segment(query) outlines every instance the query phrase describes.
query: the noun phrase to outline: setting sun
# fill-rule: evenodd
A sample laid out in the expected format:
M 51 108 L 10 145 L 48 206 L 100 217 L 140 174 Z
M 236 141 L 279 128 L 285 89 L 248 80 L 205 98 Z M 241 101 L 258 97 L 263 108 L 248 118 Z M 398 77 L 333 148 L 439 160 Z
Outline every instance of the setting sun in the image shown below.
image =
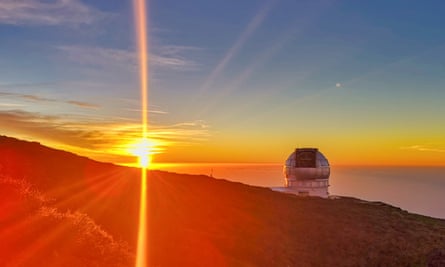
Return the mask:
M 152 157 L 156 150 L 156 145 L 154 141 L 146 138 L 141 139 L 135 143 L 129 146 L 129 152 L 133 155 L 137 156 L 138 157 L 138 161 L 137 166 L 143 168 L 149 168 L 152 162 Z

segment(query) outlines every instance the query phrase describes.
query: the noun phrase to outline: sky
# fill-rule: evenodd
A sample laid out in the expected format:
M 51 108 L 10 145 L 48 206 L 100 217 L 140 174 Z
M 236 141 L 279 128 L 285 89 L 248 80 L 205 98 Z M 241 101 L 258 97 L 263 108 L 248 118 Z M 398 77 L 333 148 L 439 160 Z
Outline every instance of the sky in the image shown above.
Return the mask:
M 149 133 L 154 162 L 217 162 L 282 163 L 296 147 L 318 147 L 334 165 L 445 165 L 445 74 L 445 1 L 321 1 L 268 0 L 220 1 L 194 0 L 149 0 L 148 4 L 149 76 Z M 135 161 L 130 152 L 141 134 L 141 108 L 133 1 L 106 0 L 0 0 L 0 134 L 30 140 L 104 161 L 125 164 Z

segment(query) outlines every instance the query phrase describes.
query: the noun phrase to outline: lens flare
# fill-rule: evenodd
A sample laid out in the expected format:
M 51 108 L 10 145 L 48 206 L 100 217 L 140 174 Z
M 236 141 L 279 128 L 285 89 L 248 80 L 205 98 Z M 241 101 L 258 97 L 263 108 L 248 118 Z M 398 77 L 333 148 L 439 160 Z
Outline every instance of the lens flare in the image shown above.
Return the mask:
M 148 84 L 149 70 L 148 59 L 147 24 L 146 5 L 145 0 L 134 0 L 134 8 L 136 29 L 138 48 L 139 69 L 141 100 L 142 132 L 142 140 L 148 140 Z M 148 246 L 147 237 L 148 233 L 147 216 L 147 167 L 150 161 L 150 154 L 146 146 L 145 149 L 139 157 L 141 169 L 141 182 L 140 203 L 138 237 L 137 246 L 136 267 L 144 267 L 148 265 L 148 260 L 147 256 L 148 252 Z
M 128 151 L 133 155 L 134 155 L 138 157 L 138 164 L 137 166 L 141 168 L 149 168 L 151 164 L 153 154 L 155 154 L 157 149 L 156 146 L 156 142 L 153 141 L 147 138 L 143 138 L 133 144 L 129 145 Z
M 147 169 L 142 167 L 141 182 L 140 207 L 139 221 L 138 240 L 137 246 L 136 267 L 144 267 L 148 266 L 147 261 L 148 248 L 147 239 L 148 230 L 147 221 L 147 180 Z

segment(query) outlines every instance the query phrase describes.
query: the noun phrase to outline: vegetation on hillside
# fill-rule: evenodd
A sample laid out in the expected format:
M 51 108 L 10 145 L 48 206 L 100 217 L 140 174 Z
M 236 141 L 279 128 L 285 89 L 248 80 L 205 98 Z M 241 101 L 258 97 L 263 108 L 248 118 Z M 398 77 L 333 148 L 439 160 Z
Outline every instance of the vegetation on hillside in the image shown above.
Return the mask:
M 49 200 L 41 193 L 24 180 L 13 179 L 0 177 L 0 266 L 131 266 L 134 257 L 126 243 L 121 241 L 117 241 L 93 221 L 85 214 L 75 211 L 61 212 L 50 204 L 55 200 Z

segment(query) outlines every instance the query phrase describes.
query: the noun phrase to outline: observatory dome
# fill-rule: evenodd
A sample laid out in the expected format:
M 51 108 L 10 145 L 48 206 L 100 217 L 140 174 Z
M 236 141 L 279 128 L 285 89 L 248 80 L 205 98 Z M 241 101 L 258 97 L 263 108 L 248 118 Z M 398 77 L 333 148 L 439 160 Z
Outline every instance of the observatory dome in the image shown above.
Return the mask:
M 284 170 L 283 170 L 285 177 L 285 186 L 288 191 L 293 191 L 297 194 L 302 195 L 318 196 L 323 197 L 328 197 L 328 188 L 329 184 L 328 179 L 330 175 L 330 167 L 327 158 L 316 148 L 297 148 L 288 158 L 285 163 Z
M 297 180 L 329 179 L 330 174 L 330 170 L 329 163 L 326 157 L 316 148 L 297 148 L 288 158 L 285 163 L 284 170 L 285 177 L 288 179 Z

